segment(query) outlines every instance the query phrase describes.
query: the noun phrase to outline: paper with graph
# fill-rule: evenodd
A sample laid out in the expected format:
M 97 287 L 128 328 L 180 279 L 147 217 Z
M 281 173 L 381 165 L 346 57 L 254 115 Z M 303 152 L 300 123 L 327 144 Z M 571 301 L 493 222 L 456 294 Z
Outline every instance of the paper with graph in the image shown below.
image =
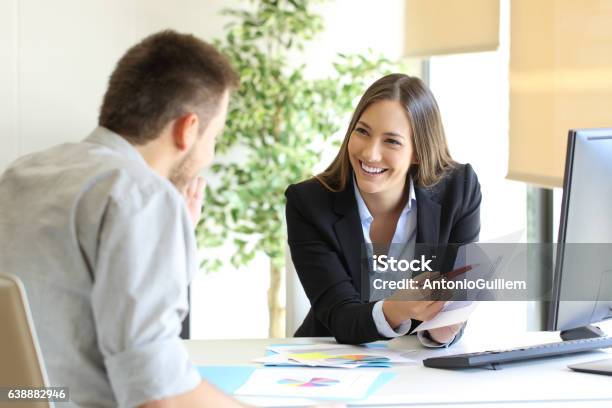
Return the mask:
M 234 395 L 251 396 L 267 396 L 349 400 L 366 398 L 370 389 L 380 376 L 381 372 L 373 370 L 343 370 L 303 368 L 265 368 L 255 370 L 248 380 L 236 391 Z
M 376 348 L 335 344 L 313 344 L 309 345 L 268 347 L 268 351 L 274 354 L 254 360 L 267 365 L 284 365 L 316 367 L 350 368 L 369 367 L 389 367 L 393 364 L 416 364 L 415 360 L 407 357 L 406 350 L 397 350 L 386 348 Z

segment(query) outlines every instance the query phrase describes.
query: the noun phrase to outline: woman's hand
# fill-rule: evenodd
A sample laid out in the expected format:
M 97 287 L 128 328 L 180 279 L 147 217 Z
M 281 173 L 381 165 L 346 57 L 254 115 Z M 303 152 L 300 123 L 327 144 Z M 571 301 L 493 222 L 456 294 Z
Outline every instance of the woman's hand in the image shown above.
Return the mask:
M 203 177 L 198 176 L 189 184 L 183 192 L 183 195 L 186 201 L 187 206 L 194 228 L 198 225 L 199 220 L 201 216 L 202 207 L 204 192 L 204 190 L 206 183 Z
M 464 324 L 464 322 L 458 323 L 453 325 L 441 327 L 433 329 L 427 330 L 432 340 L 442 344 L 445 344 L 451 341 L 457 334 Z
M 409 319 L 414 319 L 424 321 L 430 320 L 438 314 L 444 305 L 445 301 L 420 301 L 392 300 L 389 299 L 384 301 L 382 307 L 385 318 L 391 327 L 395 329 L 400 326 L 401 323 Z
M 437 272 L 426 272 L 414 278 L 415 285 L 407 289 L 398 290 L 389 298 L 383 302 L 383 312 L 387 321 L 391 327 L 395 329 L 403 322 L 409 319 L 414 319 L 424 321 L 430 320 L 436 316 L 444 306 L 448 293 L 443 290 L 426 289 L 422 286 L 426 280 L 432 281 L 440 279 L 440 274 Z

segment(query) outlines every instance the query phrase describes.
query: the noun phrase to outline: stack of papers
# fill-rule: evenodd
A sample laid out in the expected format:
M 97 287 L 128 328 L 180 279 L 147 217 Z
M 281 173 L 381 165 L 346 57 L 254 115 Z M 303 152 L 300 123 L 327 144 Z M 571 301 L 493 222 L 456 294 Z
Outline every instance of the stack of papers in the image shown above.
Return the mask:
M 406 357 L 410 352 L 377 347 L 354 346 L 335 344 L 311 344 L 309 345 L 280 345 L 267 347 L 268 355 L 253 361 L 269 366 L 291 366 L 314 367 L 348 368 L 368 367 L 387 368 L 394 364 L 416 364 L 416 360 Z
M 238 396 L 257 397 L 293 397 L 313 399 L 336 400 L 357 400 L 367 398 L 395 377 L 395 373 L 372 370 L 337 370 L 310 368 L 257 368 L 246 366 L 202 366 L 198 368 L 202 378 L 210 382 L 227 393 Z

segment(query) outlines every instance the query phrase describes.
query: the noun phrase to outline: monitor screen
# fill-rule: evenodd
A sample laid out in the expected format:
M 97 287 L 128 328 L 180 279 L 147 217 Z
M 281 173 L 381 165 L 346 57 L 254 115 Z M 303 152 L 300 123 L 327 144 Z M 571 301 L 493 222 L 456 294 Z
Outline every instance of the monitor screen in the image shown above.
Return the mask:
M 612 318 L 612 129 L 584 129 L 569 131 L 564 180 L 564 185 L 552 297 L 548 318 L 548 329 L 553 331 L 574 329 L 604 320 Z

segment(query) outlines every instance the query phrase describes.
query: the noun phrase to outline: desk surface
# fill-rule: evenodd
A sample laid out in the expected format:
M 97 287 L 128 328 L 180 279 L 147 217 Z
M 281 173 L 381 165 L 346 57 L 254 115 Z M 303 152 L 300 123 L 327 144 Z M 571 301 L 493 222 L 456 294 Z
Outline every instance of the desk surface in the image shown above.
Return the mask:
M 389 368 L 398 375 L 369 399 L 351 404 L 358 406 L 441 406 L 466 407 L 478 404 L 478 408 L 499 407 L 536 406 L 540 408 L 549 407 L 612 407 L 612 377 L 571 371 L 566 365 L 612 357 L 612 351 L 607 350 L 505 365 L 499 370 L 480 368 L 457 370 L 444 370 L 425 367 L 421 364 L 410 366 L 397 366 Z M 290 339 L 217 340 L 191 340 L 184 342 L 195 364 L 200 365 L 253 365 L 252 360 L 265 354 L 265 347 L 270 344 L 320 342 L 332 342 L 332 339 Z M 487 340 L 467 336 L 450 349 L 427 350 L 422 348 L 414 336 L 406 336 L 389 341 L 389 347 L 406 350 L 416 350 L 411 357 L 419 361 L 430 356 L 494 349 L 558 341 L 558 333 L 526 333 L 513 338 L 489 336 Z M 305 405 L 309 401 L 294 399 L 245 398 L 244 401 L 258 405 L 273 406 Z

